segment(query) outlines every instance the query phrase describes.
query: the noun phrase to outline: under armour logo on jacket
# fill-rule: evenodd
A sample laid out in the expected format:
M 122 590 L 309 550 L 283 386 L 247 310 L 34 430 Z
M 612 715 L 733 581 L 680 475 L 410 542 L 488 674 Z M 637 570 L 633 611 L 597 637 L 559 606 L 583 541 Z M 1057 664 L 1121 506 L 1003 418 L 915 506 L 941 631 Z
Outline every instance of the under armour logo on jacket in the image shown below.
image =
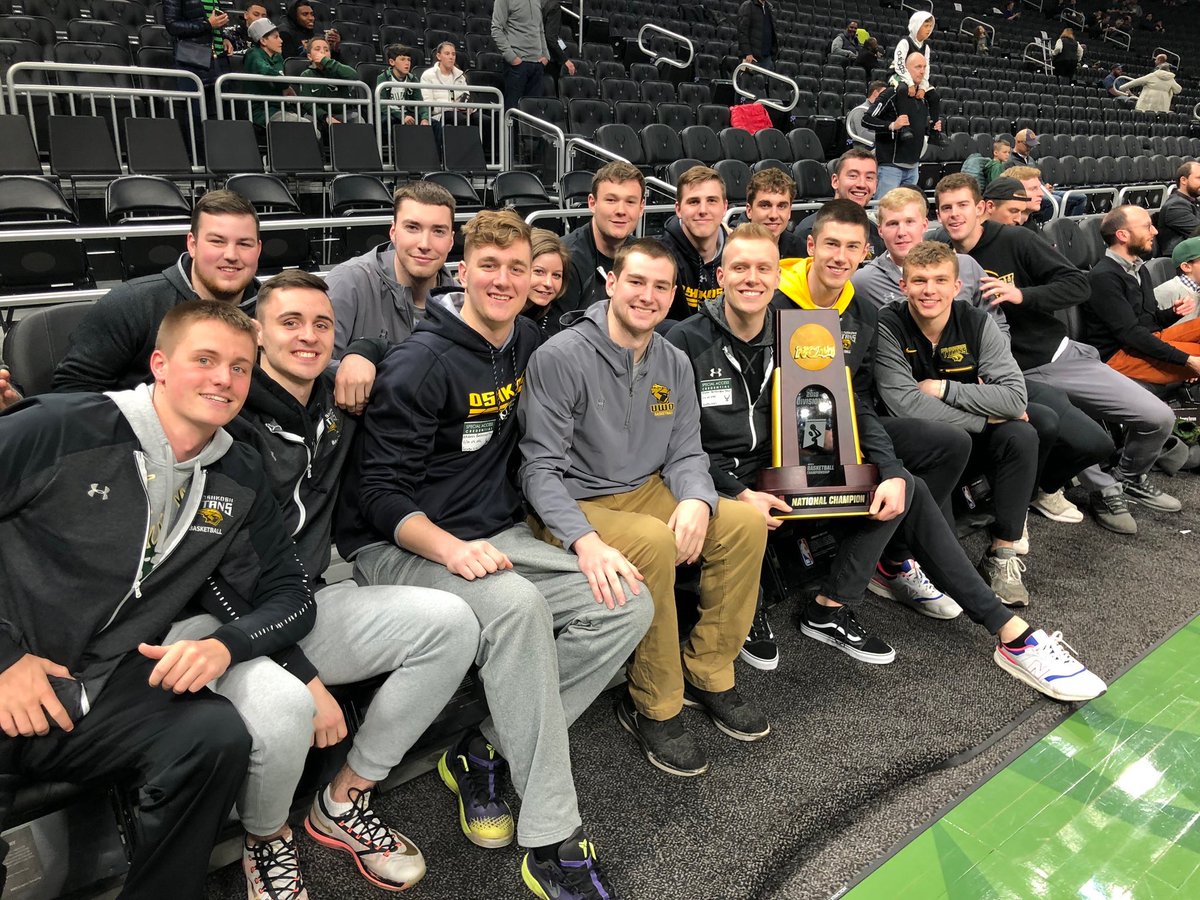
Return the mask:
M 107 501 L 110 490 L 110 486 L 105 486 L 102 488 L 96 483 L 92 483 L 88 492 L 88 497 L 98 497 L 103 501 Z

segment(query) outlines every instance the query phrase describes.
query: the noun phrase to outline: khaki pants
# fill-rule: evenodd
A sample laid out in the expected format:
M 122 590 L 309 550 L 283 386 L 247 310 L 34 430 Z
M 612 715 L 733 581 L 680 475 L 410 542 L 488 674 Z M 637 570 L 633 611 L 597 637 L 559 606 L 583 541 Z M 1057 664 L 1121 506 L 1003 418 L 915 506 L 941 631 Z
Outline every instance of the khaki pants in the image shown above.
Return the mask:
M 673 532 L 666 524 L 679 503 L 657 474 L 634 491 L 579 501 L 580 507 L 602 540 L 622 552 L 642 573 L 655 607 L 653 623 L 637 648 L 628 675 L 630 693 L 639 712 L 654 720 L 670 719 L 682 710 L 684 675 L 695 686 L 706 691 L 726 691 L 734 686 L 733 664 L 753 621 L 766 542 L 766 525 L 760 513 L 748 504 L 721 498 L 716 515 L 711 518 L 703 547 L 699 619 L 684 647 L 681 660 L 674 589 L 676 545 Z M 542 538 L 552 540 L 544 529 L 534 529 Z

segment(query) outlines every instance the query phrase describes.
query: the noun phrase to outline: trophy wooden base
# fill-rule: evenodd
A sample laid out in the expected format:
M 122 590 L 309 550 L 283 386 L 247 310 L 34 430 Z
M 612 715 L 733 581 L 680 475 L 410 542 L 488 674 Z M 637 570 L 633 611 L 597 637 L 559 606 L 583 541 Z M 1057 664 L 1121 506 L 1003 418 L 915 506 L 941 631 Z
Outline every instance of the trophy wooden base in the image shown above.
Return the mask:
M 773 513 L 779 519 L 821 518 L 836 516 L 860 516 L 868 514 L 878 482 L 878 468 L 872 464 L 854 464 L 843 467 L 845 483 L 840 485 L 808 486 L 807 469 L 802 466 L 787 466 L 762 469 L 759 474 L 758 490 L 776 495 L 792 508 L 792 513 Z

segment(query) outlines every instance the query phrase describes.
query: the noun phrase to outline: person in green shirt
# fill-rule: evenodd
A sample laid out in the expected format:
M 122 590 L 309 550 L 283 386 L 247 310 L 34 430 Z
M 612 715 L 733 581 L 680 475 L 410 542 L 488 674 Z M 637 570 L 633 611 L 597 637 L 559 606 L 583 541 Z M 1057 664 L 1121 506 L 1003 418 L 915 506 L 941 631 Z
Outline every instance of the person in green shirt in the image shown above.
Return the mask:
M 389 67 L 379 74 L 375 84 L 420 84 L 420 79 L 412 71 L 412 50 L 400 44 L 391 44 L 386 49 L 385 53 Z M 415 124 L 430 125 L 429 107 L 388 107 L 388 115 L 392 123 L 410 125 Z M 422 96 L 419 88 L 393 89 L 383 94 L 383 99 L 414 100 Z
M 325 37 L 313 37 L 307 43 L 307 53 L 311 65 L 301 74 L 306 81 L 301 90 L 302 95 L 331 100 L 349 100 L 354 98 L 354 93 L 350 85 L 343 82 L 358 82 L 358 76 L 355 69 L 332 58 L 330 46 Z M 362 122 L 362 117 L 358 112 L 347 106 L 326 106 L 325 114 L 318 114 L 314 105 L 313 117 L 327 125 L 339 124 L 343 122 Z
M 248 27 L 247 34 L 253 46 L 246 52 L 243 63 L 244 74 L 278 77 L 284 75 L 284 58 L 282 54 L 282 38 L 277 27 L 267 18 L 259 18 Z M 265 127 L 268 118 L 273 121 L 306 121 L 304 117 L 293 111 L 285 111 L 279 103 L 252 103 L 251 119 L 258 126 Z M 247 84 L 247 92 L 268 96 L 296 96 L 295 88 L 264 82 L 255 82 Z

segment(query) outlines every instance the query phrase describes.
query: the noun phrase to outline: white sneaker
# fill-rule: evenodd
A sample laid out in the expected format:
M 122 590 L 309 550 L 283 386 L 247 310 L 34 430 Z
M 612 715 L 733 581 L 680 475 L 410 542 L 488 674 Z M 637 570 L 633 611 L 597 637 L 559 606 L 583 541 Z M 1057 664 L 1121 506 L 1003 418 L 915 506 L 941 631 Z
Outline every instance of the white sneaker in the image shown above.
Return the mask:
M 1031 503 L 1032 508 L 1050 520 L 1062 523 L 1076 524 L 1082 522 L 1084 517 L 1083 512 L 1074 504 L 1065 498 L 1062 488 L 1050 495 L 1039 489 L 1037 495 Z
M 887 575 L 878 564 L 868 588 L 876 595 L 895 600 L 929 617 L 944 620 L 955 619 L 963 610 L 953 599 L 938 589 L 929 579 L 915 560 L 911 559 L 903 562 L 897 575 Z
M 1027 639 L 1023 648 L 1016 651 L 999 642 L 994 652 L 994 659 L 1000 667 L 1045 695 L 1061 701 L 1086 701 L 1103 694 L 1107 689 L 1106 683 L 1074 657 L 1074 651 L 1063 641 L 1061 631 L 1048 635 L 1039 628 Z
M 290 828 L 273 840 L 250 844 L 248 835 L 243 845 L 243 869 L 246 880 L 248 900 L 309 900 L 304 886 L 293 836 Z
M 1026 515 L 1021 538 L 1014 543 L 1013 548 L 1016 553 L 1021 556 L 1026 556 L 1029 552 L 1030 546 L 1030 542 L 1028 524 L 1028 515 Z

